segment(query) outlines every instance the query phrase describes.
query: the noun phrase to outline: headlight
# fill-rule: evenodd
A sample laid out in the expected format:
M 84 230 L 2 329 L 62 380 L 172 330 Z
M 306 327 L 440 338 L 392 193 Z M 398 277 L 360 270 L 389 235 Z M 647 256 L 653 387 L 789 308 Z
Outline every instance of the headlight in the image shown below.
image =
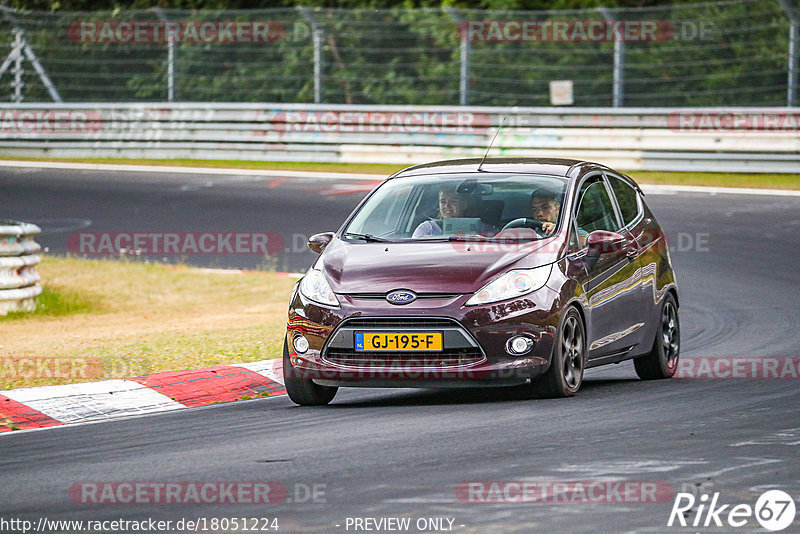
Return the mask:
M 321 271 L 312 269 L 308 271 L 301 281 L 299 288 L 303 296 L 315 302 L 331 306 L 339 306 L 338 300 L 325 279 Z
M 477 292 L 466 302 L 467 306 L 484 304 L 508 299 L 520 296 L 537 290 L 544 286 L 550 276 L 552 264 L 532 269 L 520 269 L 512 270 L 502 275 L 485 286 Z

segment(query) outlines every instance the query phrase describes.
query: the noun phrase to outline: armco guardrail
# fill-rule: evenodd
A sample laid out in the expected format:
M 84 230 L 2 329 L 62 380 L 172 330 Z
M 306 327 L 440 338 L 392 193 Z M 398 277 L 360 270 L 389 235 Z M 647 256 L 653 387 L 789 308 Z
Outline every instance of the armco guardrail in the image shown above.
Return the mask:
M 628 170 L 668 170 L 734 172 L 797 172 L 800 167 L 800 108 L 536 108 L 250 104 L 151 104 L 0 104 L 0 148 L 9 156 L 230 159 L 282 161 L 417 163 L 438 159 L 482 156 L 501 119 L 508 118 L 493 147 L 491 155 L 580 158 Z
M 42 231 L 38 226 L 31 224 L 0 220 L 0 315 L 4 315 L 11 311 L 29 311 L 35 309 L 35 298 L 43 291 L 39 282 L 41 278 L 35 267 L 40 261 L 40 245 L 34 241 L 34 237 Z

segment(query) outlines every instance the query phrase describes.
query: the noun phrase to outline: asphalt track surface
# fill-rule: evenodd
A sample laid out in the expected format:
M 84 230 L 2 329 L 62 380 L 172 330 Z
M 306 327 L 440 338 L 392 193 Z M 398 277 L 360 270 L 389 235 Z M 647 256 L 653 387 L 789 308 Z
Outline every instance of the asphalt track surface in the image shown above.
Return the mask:
M 282 531 L 346 533 L 347 518 L 409 517 L 413 528 L 418 518 L 443 517 L 454 519 L 454 532 L 699 532 L 763 531 L 752 518 L 746 527 L 666 527 L 674 499 L 656 503 L 466 503 L 458 499 L 455 488 L 465 481 L 585 481 L 614 480 L 667 482 L 677 492 L 691 487 L 696 494 L 720 492 L 719 504 L 751 504 L 767 489 L 783 489 L 800 502 L 800 392 L 797 379 L 677 379 L 653 382 L 638 381 L 631 362 L 590 370 L 577 397 L 568 400 L 523 400 L 506 390 L 341 390 L 330 407 L 298 408 L 285 397 L 253 400 L 101 423 L 0 435 L 0 518 L 83 520 L 278 517 Z M 680 194 L 648 196 L 646 200 L 670 236 L 681 295 L 682 357 L 797 358 L 800 345 L 797 251 L 800 247 L 800 197 Z M 290 236 L 334 229 L 363 195 L 354 184 L 327 180 L 122 173 L 111 176 L 100 173 L 3 169 L 0 173 L 0 215 L 39 223 L 45 229 L 40 240 L 54 252 L 64 252 L 67 234 L 77 231 L 175 231 L 268 230 Z M 289 490 L 289 500 L 274 504 L 91 505 L 72 502 L 68 492 L 72 484 L 89 481 L 187 482 L 212 481 L 279 481 Z M 195 264 L 254 267 L 261 259 L 197 257 L 183 258 Z M 303 270 L 313 259 L 313 253 L 288 250 L 281 258 L 285 270 Z M 324 496 L 316 502 L 303 501 L 303 487 L 324 483 Z M 800 531 L 800 519 L 784 532 Z

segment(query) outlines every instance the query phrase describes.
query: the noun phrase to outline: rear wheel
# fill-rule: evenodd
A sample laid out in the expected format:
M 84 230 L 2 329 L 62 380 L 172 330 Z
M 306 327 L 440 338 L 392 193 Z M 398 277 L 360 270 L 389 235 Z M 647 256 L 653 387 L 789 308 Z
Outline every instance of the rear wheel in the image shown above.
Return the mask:
M 680 346 L 680 328 L 676 301 L 671 293 L 667 293 L 662 306 L 659 324 L 651 351 L 647 354 L 633 359 L 636 372 L 641 379 L 648 380 L 670 378 L 675 375 L 678 365 Z
M 537 396 L 548 397 L 571 397 L 579 390 L 584 376 L 586 344 L 585 328 L 580 314 L 574 307 L 570 307 L 564 314 L 554 349 L 550 366 L 545 374 L 534 379 L 531 384 L 533 391 Z
M 315 406 L 328 404 L 334 397 L 338 391 L 338 387 L 321 386 L 316 384 L 310 379 L 300 378 L 290 362 L 286 340 L 284 343 L 283 358 L 284 384 L 290 399 L 296 404 L 304 406 Z

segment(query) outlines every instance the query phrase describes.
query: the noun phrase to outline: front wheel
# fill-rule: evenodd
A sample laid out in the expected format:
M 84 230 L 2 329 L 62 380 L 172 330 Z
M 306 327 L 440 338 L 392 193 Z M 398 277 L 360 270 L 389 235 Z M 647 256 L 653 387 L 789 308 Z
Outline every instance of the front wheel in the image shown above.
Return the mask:
M 289 397 L 294 403 L 303 406 L 312 406 L 327 405 L 334 397 L 338 391 L 337 387 L 322 386 L 315 384 L 312 380 L 298 377 L 298 373 L 293 367 L 289 359 L 288 348 L 286 341 L 284 343 L 283 358 L 284 384 Z
M 574 307 L 570 307 L 565 313 L 559 331 L 550 366 L 544 375 L 533 379 L 532 384 L 533 391 L 537 396 L 550 397 L 567 397 L 574 396 L 581 386 L 585 367 L 586 338 L 584 325 L 580 314 Z
M 663 303 L 660 319 L 652 349 L 648 354 L 633 359 L 637 375 L 644 380 L 664 379 L 673 377 L 677 372 L 680 348 L 680 328 L 676 301 L 671 293 L 667 293 Z

